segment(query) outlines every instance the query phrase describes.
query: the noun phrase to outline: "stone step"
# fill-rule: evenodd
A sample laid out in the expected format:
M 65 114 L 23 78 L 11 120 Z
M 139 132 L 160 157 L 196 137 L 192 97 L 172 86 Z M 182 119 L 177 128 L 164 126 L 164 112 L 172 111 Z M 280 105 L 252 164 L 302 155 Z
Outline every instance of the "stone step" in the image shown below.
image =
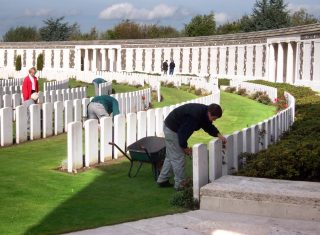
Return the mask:
M 201 188 L 200 193 L 200 208 L 204 210 L 209 210 L 221 212 L 246 214 L 284 218 L 320 221 L 320 183 L 314 182 L 290 181 L 234 176 L 224 176 Z

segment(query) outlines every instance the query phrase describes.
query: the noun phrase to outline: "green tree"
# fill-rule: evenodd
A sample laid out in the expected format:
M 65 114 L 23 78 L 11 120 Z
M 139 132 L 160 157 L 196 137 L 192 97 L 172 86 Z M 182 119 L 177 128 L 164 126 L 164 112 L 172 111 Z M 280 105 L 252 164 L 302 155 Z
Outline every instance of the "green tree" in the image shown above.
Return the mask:
M 272 29 L 276 29 L 290 26 L 290 19 L 289 12 L 287 9 L 287 4 L 285 4 L 283 0 L 257 0 L 254 6 L 252 15 L 243 19 L 244 21 L 242 27 L 244 31 L 258 31 Z
M 306 9 L 305 9 L 302 8 L 297 11 L 293 12 L 293 13 L 290 17 L 290 22 L 292 26 L 296 26 L 310 24 L 316 23 L 320 22 L 319 18 L 318 20 L 314 15 L 308 13 Z
M 230 22 L 228 22 L 219 26 L 217 29 L 217 34 L 226 34 L 237 33 L 242 32 L 241 23 L 239 19 L 238 21 Z
M 19 26 L 15 28 L 11 28 L 4 34 L 3 39 L 4 42 L 17 42 L 34 41 L 38 41 L 39 39 L 39 35 L 37 29 L 34 27 L 29 27 Z
M 198 15 L 192 18 L 190 22 L 191 23 L 186 24 L 184 28 L 184 33 L 185 31 L 186 36 L 205 36 L 212 35 L 216 33 L 216 24 L 215 20 L 214 13 L 211 13 L 207 15 Z
M 76 24 L 71 25 L 70 26 L 68 22 L 63 22 L 64 18 L 65 17 L 62 17 L 58 18 L 50 18 L 44 21 L 45 26 L 41 28 L 39 30 L 41 38 L 43 41 L 65 41 L 69 40 L 73 32 L 77 29 L 78 25 Z
M 15 67 L 16 71 L 20 71 L 22 66 L 22 64 L 21 55 L 17 55 L 15 62 Z
M 113 29 L 107 30 L 107 31 L 104 36 L 104 38 L 109 39 L 139 39 L 143 38 L 143 36 L 141 32 L 138 24 L 132 21 L 128 20 L 125 20 L 115 26 L 114 27 Z
M 44 66 L 44 57 L 43 53 L 42 53 L 38 55 L 37 60 L 37 69 L 38 71 L 42 71 Z

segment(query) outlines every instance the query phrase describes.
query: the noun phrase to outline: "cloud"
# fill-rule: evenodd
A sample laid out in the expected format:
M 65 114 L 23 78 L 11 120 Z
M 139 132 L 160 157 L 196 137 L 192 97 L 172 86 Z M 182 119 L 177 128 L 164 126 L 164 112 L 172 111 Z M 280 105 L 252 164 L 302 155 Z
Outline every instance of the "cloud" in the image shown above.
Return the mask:
M 220 12 L 219 13 L 215 13 L 215 19 L 218 24 L 222 24 L 227 22 L 229 18 L 229 17 L 226 13 Z
M 160 4 L 155 6 L 151 9 L 139 8 L 134 7 L 131 3 L 120 3 L 119 4 L 115 4 L 108 7 L 99 13 L 99 18 L 109 20 L 117 19 L 121 19 L 142 20 L 150 20 L 170 18 L 178 14 L 183 15 L 189 14 L 187 10 L 183 9 L 179 9 L 173 6 L 169 6 L 165 4 Z
M 299 10 L 303 8 L 304 9 L 308 11 L 306 12 L 313 14 L 317 16 L 320 16 L 320 5 L 318 4 L 294 4 L 290 3 L 289 5 L 288 3 L 288 9 L 292 12 L 298 11 Z
M 37 17 L 50 16 L 52 12 L 52 10 L 48 9 L 44 9 L 45 8 L 41 9 L 35 10 L 26 9 L 24 13 L 25 16 L 32 17 Z

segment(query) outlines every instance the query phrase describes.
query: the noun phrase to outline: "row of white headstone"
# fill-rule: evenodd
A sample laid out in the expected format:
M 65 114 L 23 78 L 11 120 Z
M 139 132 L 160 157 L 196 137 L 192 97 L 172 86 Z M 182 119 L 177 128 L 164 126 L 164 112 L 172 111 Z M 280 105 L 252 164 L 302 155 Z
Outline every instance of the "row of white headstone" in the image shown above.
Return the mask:
M 58 81 L 44 82 L 43 86 L 43 90 L 46 91 L 56 90 L 61 89 L 68 89 L 69 85 L 69 79 L 64 79 L 66 80 Z
M 27 118 L 27 110 L 25 106 L 21 105 L 21 99 L 20 94 L 9 95 L 5 95 L 4 98 L 5 107 L 0 109 L 0 146 L 6 146 L 11 145 L 15 142 L 16 144 L 27 141 L 27 129 L 30 127 L 29 135 L 31 140 L 42 138 L 46 138 L 54 134 L 57 135 L 67 130 L 67 124 L 73 121 L 83 121 L 87 116 L 87 107 L 89 103 L 93 98 L 86 98 L 86 86 L 82 89 L 78 88 L 73 89 L 53 90 L 49 92 L 39 93 L 39 99 L 45 103 L 41 104 L 34 104 L 29 107 L 30 117 L 29 124 Z M 150 100 L 151 90 L 149 88 L 139 91 L 116 94 L 115 97 L 118 101 L 121 114 L 126 114 L 125 110 L 133 110 L 137 109 L 135 112 L 143 110 L 143 103 L 142 96 L 147 97 L 147 100 Z M 14 139 L 12 130 L 15 122 L 16 128 L 16 137 Z
M 151 101 L 151 88 L 146 88 L 146 89 L 130 92 L 123 93 L 119 93 L 111 95 L 113 97 L 118 100 L 120 112 L 122 114 L 126 114 L 134 112 L 142 111 L 148 108 Z
M 112 93 L 112 82 L 108 81 L 110 82 L 106 82 L 99 84 L 98 93 L 99 96 L 104 95 L 111 95 Z
M 57 135 L 67 130 L 67 124 L 74 121 L 82 121 L 81 105 L 86 107 L 89 102 L 89 98 L 83 100 L 77 99 L 73 100 L 59 101 L 52 103 L 34 104 L 29 107 L 29 114 L 30 119 L 28 124 L 28 109 L 23 105 L 17 106 L 14 111 L 12 107 L 0 108 L 0 140 L 1 146 L 6 146 L 11 145 L 14 143 L 19 144 L 28 140 L 28 131 L 31 140 L 42 138 L 46 138 L 54 134 Z M 13 128 L 14 124 L 13 120 L 15 120 L 15 127 L 16 133 L 14 139 L 13 132 Z
M 240 162 L 239 155 L 244 152 L 255 153 L 268 148 L 268 146 L 277 142 L 285 132 L 288 132 L 293 124 L 295 116 L 295 99 L 290 93 L 285 93 L 288 105 L 288 108 L 278 113 L 270 118 L 242 130 L 234 132 L 233 134 L 226 136 L 227 140 L 227 145 L 223 146 L 220 140 L 216 139 L 209 142 L 208 146 L 204 144 L 197 144 L 193 146 L 193 189 L 194 198 L 199 199 L 200 195 L 200 188 L 205 185 L 221 177 L 221 176 L 231 174 L 238 171 Z
M 77 88 L 66 89 L 58 90 L 54 90 L 42 92 L 40 90 L 39 95 L 39 102 L 42 103 L 53 103 L 56 101 L 61 101 L 79 99 L 85 98 L 87 95 L 87 88 L 85 87 L 79 87 Z M 14 93 L 13 95 L 9 94 L 1 95 L 0 93 L 0 108 L 10 107 L 15 108 L 20 105 L 22 104 L 22 98 L 20 93 Z
M 12 79 L 1 79 L 0 82 L 0 87 L 11 86 L 18 86 L 22 85 L 23 81 L 23 78 L 14 78 Z
M 268 95 L 272 102 L 276 102 L 275 101 L 277 97 L 277 89 L 275 88 L 263 85 L 246 82 L 242 82 L 231 80 L 230 81 L 230 87 L 235 87 L 237 90 L 242 89 L 246 89 L 247 92 L 251 94 L 252 94 L 259 91 L 260 92 L 264 92 Z
M 21 93 L 22 89 L 22 85 L 11 85 L 13 86 L 8 86 L 0 87 L 0 95 L 9 94 Z
M 114 120 L 110 117 L 105 117 L 100 120 L 100 128 L 97 120 L 88 119 L 84 123 L 84 151 L 85 153 L 83 157 L 83 124 L 79 121 L 68 124 L 68 153 L 67 166 L 68 172 L 72 172 L 83 167 L 88 167 L 112 159 L 113 148 L 108 142 L 112 142 L 116 144 L 125 152 L 126 147 L 140 139 L 147 136 L 163 136 L 163 121 L 172 110 L 186 103 L 200 103 L 204 104 L 219 103 L 220 99 L 220 92 L 215 94 L 193 100 L 183 103 L 162 108 L 152 109 L 145 111 L 140 111 L 137 113 L 129 113 L 126 115 L 121 114 L 114 117 Z M 114 149 L 114 159 L 116 159 L 123 154 L 118 149 Z

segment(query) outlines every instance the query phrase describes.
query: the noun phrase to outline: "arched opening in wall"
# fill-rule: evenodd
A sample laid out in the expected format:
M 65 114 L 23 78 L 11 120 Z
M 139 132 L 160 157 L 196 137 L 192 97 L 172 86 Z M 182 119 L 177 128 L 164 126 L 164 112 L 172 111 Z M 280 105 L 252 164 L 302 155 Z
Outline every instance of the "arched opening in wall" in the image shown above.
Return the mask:
M 82 50 L 80 50 L 80 67 L 81 71 L 84 71 L 84 51 Z

